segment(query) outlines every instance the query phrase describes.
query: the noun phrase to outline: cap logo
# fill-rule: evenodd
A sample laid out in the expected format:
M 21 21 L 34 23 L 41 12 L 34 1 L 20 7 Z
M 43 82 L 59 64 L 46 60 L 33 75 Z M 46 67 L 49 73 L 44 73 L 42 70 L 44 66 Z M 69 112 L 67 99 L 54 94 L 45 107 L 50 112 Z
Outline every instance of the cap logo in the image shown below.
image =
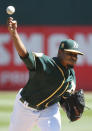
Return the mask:
M 63 44 L 62 42 L 61 47 L 64 48 L 64 43 Z
M 74 44 L 74 48 L 78 48 L 78 45 L 75 41 Z

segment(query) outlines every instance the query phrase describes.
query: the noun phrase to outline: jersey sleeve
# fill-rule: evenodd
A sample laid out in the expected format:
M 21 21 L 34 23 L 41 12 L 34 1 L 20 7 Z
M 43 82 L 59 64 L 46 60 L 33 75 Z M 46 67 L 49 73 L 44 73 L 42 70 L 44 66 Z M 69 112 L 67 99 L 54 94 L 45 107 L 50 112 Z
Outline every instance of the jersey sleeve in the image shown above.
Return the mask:
M 46 69 L 44 67 L 46 66 L 46 62 L 47 60 L 44 54 L 43 53 L 29 52 L 27 56 L 23 58 L 21 57 L 20 57 L 26 66 L 29 70 L 36 70 L 40 71 Z
M 26 57 L 20 57 L 21 59 L 29 70 L 31 70 L 35 69 L 36 65 L 35 56 L 33 52 L 29 52 Z

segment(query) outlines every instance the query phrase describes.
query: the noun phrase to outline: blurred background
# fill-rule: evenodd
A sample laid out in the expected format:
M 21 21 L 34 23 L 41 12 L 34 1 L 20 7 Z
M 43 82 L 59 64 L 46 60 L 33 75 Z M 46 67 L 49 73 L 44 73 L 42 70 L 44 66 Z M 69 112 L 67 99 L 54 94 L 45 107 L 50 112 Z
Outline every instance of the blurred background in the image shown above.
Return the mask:
M 84 52 L 84 56 L 79 56 L 79 58 L 75 69 L 77 80 L 77 89 L 83 88 L 85 93 L 86 103 L 91 109 L 89 110 L 85 109 L 83 117 L 77 122 L 73 123 L 69 123 L 65 113 L 61 109 L 62 121 L 62 126 L 63 126 L 62 130 L 66 131 L 69 130 L 73 131 L 75 128 L 75 131 L 79 130 L 80 131 L 92 131 L 91 120 L 92 122 L 92 76 L 91 78 L 92 72 L 92 13 L 92 0 L 36 0 L 29 0 L 25 1 L 21 0 L 0 0 L 0 131 L 7 131 L 9 126 L 10 116 L 13 108 L 14 102 L 15 97 L 18 90 L 24 86 L 28 79 L 28 74 L 27 70 L 22 62 L 19 57 L 14 47 L 10 36 L 7 29 L 6 23 L 9 16 L 6 13 L 6 6 L 13 5 L 17 11 L 11 16 L 18 22 L 18 31 L 20 36 L 28 51 L 33 50 L 31 51 L 38 52 L 42 52 L 52 57 L 57 55 L 59 44 L 61 40 L 69 38 L 75 40 L 79 43 L 79 47 L 82 52 Z M 36 126 L 32 131 L 37 131 L 39 130 Z

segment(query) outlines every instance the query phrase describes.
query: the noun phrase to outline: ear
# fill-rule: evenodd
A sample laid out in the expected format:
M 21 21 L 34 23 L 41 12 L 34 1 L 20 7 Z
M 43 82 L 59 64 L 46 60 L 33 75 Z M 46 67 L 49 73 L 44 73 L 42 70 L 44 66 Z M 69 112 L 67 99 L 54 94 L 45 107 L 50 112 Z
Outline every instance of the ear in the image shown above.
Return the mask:
M 58 52 L 58 54 L 61 54 L 59 55 L 63 54 L 63 50 L 59 49 Z
M 60 48 L 58 51 L 58 57 L 61 58 L 62 58 L 63 54 L 63 52 Z

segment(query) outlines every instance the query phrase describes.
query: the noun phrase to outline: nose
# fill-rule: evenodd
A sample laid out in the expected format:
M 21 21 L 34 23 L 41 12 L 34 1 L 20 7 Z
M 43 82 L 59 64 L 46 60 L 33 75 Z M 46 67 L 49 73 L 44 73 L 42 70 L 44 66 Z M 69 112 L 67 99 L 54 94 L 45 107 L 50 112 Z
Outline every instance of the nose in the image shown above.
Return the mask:
M 77 54 L 72 54 L 72 59 L 76 61 L 77 59 Z

